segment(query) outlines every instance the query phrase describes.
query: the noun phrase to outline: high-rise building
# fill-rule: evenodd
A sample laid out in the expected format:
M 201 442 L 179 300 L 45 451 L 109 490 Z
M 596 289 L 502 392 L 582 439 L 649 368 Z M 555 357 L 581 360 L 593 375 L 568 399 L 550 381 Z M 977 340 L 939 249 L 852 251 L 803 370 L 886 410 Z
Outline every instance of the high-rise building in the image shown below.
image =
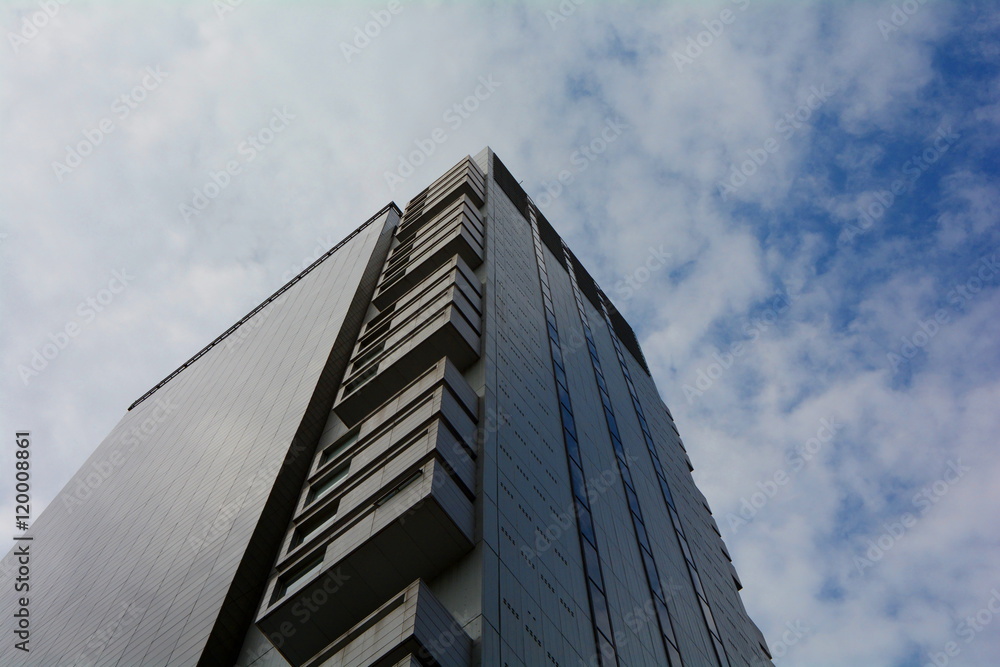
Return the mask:
M 488 150 L 464 159 L 400 210 L 391 203 L 137 401 L 30 530 L 30 651 L 18 650 L 9 629 L 0 650 L 0 665 L 78 665 L 404 666 L 770 665 L 764 640 L 739 600 L 740 583 L 705 499 L 693 482 L 689 458 L 667 407 L 661 402 L 633 330 L 501 162 Z M 13 551 L 3 561 L 0 607 L 8 628 L 21 603 L 11 592 L 20 567 Z

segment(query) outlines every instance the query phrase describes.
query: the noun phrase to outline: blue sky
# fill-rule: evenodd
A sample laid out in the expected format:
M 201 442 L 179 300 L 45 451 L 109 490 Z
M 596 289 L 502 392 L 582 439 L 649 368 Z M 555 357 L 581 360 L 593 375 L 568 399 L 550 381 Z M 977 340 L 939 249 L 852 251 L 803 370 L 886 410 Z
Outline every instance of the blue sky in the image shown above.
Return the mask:
M 783 665 L 906 665 L 992 665 L 1000 651 L 1000 622 L 988 608 L 1000 583 L 997 434 L 1000 430 L 999 264 L 1000 13 L 991 2 L 785 2 L 758 0 L 649 3 L 487 3 L 401 2 L 391 14 L 386 3 L 215 3 L 205 0 L 153 8 L 139 3 L 69 2 L 46 18 L 37 3 L 5 3 L 0 14 L 0 200 L 5 428 L 34 432 L 36 509 L 54 499 L 130 403 L 392 198 L 401 205 L 457 160 L 492 145 L 636 328 L 664 399 L 672 409 L 745 586 L 743 599 Z M 0 515 L 13 515 L 12 491 L 3 484 Z M 30 373 L 34 353 L 64 342 Z M 13 446 L 6 443 L 0 467 L 12 471 Z M 374 13 L 385 23 L 359 39 Z

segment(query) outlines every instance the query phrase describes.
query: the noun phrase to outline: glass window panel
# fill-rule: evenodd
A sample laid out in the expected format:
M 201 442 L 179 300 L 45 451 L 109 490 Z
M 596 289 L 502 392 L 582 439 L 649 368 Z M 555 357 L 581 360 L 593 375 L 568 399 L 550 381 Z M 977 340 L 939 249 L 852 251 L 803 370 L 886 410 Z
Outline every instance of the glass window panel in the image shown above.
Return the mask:
M 657 598 L 662 599 L 663 595 L 662 589 L 659 580 L 656 567 L 652 557 L 646 550 L 640 550 L 648 579 L 650 589 Z
M 565 428 L 570 429 L 574 433 L 576 433 L 575 422 L 572 414 L 564 405 L 561 409 L 562 423 Z
M 658 618 L 661 632 L 669 643 L 676 645 L 676 638 L 672 628 L 668 609 L 664 603 L 654 597 L 654 604 L 657 610 Z
M 629 506 L 633 513 L 638 517 L 642 518 L 642 513 L 640 508 L 638 499 L 634 491 L 629 487 L 625 487 L 626 494 Z
M 323 556 L 320 555 L 306 566 L 304 568 L 280 581 L 276 589 L 272 602 L 291 594 L 303 588 L 309 581 L 312 576 L 321 569 L 323 562 Z
M 593 622 L 596 628 L 602 633 L 607 636 L 613 636 L 611 628 L 610 618 L 608 606 L 606 598 L 603 592 L 591 581 L 589 586 L 594 616 Z
M 616 649 L 609 639 L 599 632 L 597 633 L 598 655 L 601 667 L 617 667 L 618 663 Z
M 619 465 L 621 477 L 625 484 L 633 488 L 635 487 L 628 465 Z
M 563 433 L 567 452 L 571 460 L 572 460 L 579 464 L 581 463 L 578 441 L 571 431 L 564 429 Z
M 557 382 L 559 386 L 566 387 L 568 388 L 568 382 L 566 376 L 565 371 L 562 366 L 558 364 L 554 364 L 554 371 Z
M 596 537 L 593 526 L 592 516 L 589 510 L 582 504 L 578 502 L 576 508 L 579 529 L 581 533 L 591 544 L 596 545 Z
M 718 636 L 718 630 L 715 623 L 714 617 L 707 603 L 703 598 L 699 597 L 698 599 L 704 613 L 707 624 L 714 635 Z
M 337 467 L 331 474 L 313 484 L 308 492 L 306 504 L 310 504 L 330 492 L 337 486 L 344 481 L 348 475 L 350 463 L 349 461 Z
M 600 587 L 603 587 L 603 579 L 601 573 L 597 550 L 592 544 L 584 540 L 582 543 L 585 567 L 588 577 Z
M 665 497 L 669 507 L 672 510 L 676 513 L 674 501 L 669 486 L 663 477 L 658 476 L 662 492 Z M 683 534 L 679 519 L 675 519 L 674 524 L 676 529 Z
M 356 429 L 345 437 L 343 437 L 326 448 L 321 455 L 319 465 L 320 467 L 324 465 L 346 451 L 358 441 L 359 433 Z
M 336 499 L 326 507 L 322 509 L 307 522 L 297 528 L 290 546 L 293 549 L 307 540 L 314 535 L 327 528 L 335 522 L 337 518 L 339 507 L 339 499 Z
M 651 548 L 646 530 L 644 524 L 640 521 L 636 521 L 635 526 L 638 540 L 641 546 L 646 550 L 651 552 Z
M 557 392 L 560 404 L 568 410 L 571 409 L 571 405 L 569 392 L 561 385 L 557 385 Z

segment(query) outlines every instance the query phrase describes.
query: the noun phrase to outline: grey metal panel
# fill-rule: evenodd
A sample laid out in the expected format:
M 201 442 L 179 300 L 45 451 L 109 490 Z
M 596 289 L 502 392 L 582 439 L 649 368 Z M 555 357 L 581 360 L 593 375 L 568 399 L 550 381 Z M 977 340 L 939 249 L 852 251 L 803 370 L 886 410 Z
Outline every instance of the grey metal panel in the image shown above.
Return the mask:
M 0 647 L 0 664 L 56 665 L 64 658 L 123 665 L 193 664 L 204 650 L 225 651 L 244 628 L 222 628 L 223 603 L 240 568 L 254 566 L 254 556 L 245 552 L 252 539 L 267 537 L 255 531 L 311 401 L 330 352 L 388 218 L 385 213 L 242 325 L 250 332 L 244 339 L 221 341 L 126 414 L 28 533 L 35 536 L 31 588 L 33 623 L 32 652 L 27 656 L 7 642 Z M 0 603 L 3 615 L 11 614 L 14 600 L 8 595 Z M 132 603 L 138 611 L 122 622 L 122 606 Z M 110 642 L 92 641 L 102 631 L 113 634 Z M 2 575 L 3 588 L 13 588 L 9 574 Z M 217 632 L 216 647 L 208 642 L 214 627 Z

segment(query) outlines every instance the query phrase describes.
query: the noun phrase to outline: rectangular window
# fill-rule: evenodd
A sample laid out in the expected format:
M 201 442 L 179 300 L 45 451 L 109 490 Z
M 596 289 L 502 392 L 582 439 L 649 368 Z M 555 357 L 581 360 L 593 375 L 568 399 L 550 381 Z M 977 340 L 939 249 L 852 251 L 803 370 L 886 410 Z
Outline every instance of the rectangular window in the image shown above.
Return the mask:
M 342 465 L 337 467 L 332 473 L 310 486 L 306 500 L 306 506 L 327 494 L 337 486 L 347 477 L 349 470 L 350 462 L 347 462 Z
M 578 441 L 573 433 L 565 428 L 563 432 L 567 453 L 570 459 L 580 465 L 581 460 Z
M 568 384 L 564 368 L 558 364 L 554 364 L 554 369 L 557 382 L 559 387 L 567 388 Z
M 656 608 L 660 623 L 659 622 L 661 633 L 663 634 L 670 644 L 676 644 L 676 638 L 671 625 L 669 613 L 665 604 L 659 600 L 654 600 L 654 604 Z
M 606 636 L 613 636 L 611 628 L 609 611 L 606 599 L 602 591 L 591 585 L 590 590 L 594 615 L 593 621 L 598 630 Z
M 423 469 L 419 469 L 405 479 L 393 489 L 378 499 L 374 504 L 375 507 L 380 507 L 396 496 L 406 487 L 418 479 L 423 473 Z
M 576 505 L 576 511 L 578 520 L 578 524 L 580 532 L 590 543 L 596 545 L 596 536 L 594 530 L 592 516 L 590 512 L 585 506 L 578 502 Z
M 634 525 L 638 540 L 642 548 L 651 552 L 651 548 L 646 530 L 643 523 L 641 521 L 637 521 L 638 517 L 634 518 Z
M 564 405 L 561 408 L 562 423 L 565 429 L 569 429 L 571 432 L 576 433 L 575 426 L 575 422 L 572 414 Z
M 322 568 L 323 562 L 323 554 L 320 554 L 301 569 L 294 573 L 280 579 L 272 599 L 272 603 L 303 588 L 308 582 L 311 576 L 318 572 Z
M 633 514 L 640 518 L 643 516 L 640 508 L 638 499 L 636 493 L 629 486 L 625 486 L 626 497 L 630 508 Z
M 339 498 L 333 501 L 304 523 L 297 528 L 290 545 L 289 550 L 294 549 L 318 533 L 327 528 L 334 523 L 337 517 L 339 508 Z
M 323 450 L 318 466 L 321 467 L 339 456 L 355 444 L 358 440 L 359 434 L 358 430 L 355 430 L 350 433 L 342 437 Z
M 596 584 L 600 587 L 603 587 L 603 580 L 601 572 L 598 554 L 596 548 L 588 542 L 584 540 L 583 545 L 583 553 L 585 569 L 588 577 Z
M 589 505 L 586 495 L 586 487 L 584 475 L 582 470 L 577 463 L 571 461 L 569 465 L 572 488 L 575 496 L 585 505 Z
M 662 476 L 658 476 L 662 492 L 665 497 L 669 507 L 672 509 L 674 508 L 674 501 L 668 485 L 664 478 Z M 675 522 L 678 531 L 681 531 L 679 520 Z
M 649 553 L 644 550 L 639 550 L 642 557 L 648 580 L 649 588 L 658 599 L 663 599 L 663 595 L 657 572 L 653 558 Z
M 557 385 L 557 392 L 560 404 L 568 410 L 571 409 L 571 405 L 569 392 L 561 385 Z

